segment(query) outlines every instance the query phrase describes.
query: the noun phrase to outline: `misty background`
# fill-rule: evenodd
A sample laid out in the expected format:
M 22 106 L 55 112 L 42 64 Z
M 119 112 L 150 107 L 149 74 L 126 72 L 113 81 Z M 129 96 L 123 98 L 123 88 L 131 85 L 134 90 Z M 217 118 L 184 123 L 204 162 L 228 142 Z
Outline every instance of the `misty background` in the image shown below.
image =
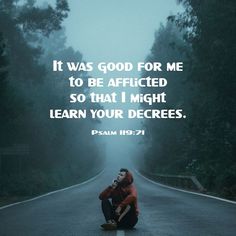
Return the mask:
M 71 9 L 68 17 L 63 24 L 65 26 L 67 35 L 67 44 L 81 51 L 86 61 L 91 61 L 96 63 L 103 62 L 132 62 L 134 66 L 139 62 L 145 61 L 154 40 L 154 36 L 155 32 L 161 23 L 165 22 L 168 16 L 183 10 L 183 7 L 174 0 L 163 1 L 159 0 L 137 1 L 133 0 L 127 1 L 123 0 L 119 1 L 100 0 L 102 1 L 83 0 L 81 1 L 68 1 Z M 104 138 L 98 137 L 98 139 L 104 140 L 106 148 L 107 158 L 117 160 L 119 164 L 125 166 L 130 160 L 135 159 L 142 149 L 142 137 L 128 136 L 109 136 Z M 126 129 L 135 130 L 142 129 L 141 120 L 137 119 L 129 119 L 102 119 L 100 130 L 113 130 Z M 91 73 L 93 77 L 104 77 L 108 79 L 111 77 L 141 77 L 135 70 L 131 72 L 111 73 L 104 74 L 98 71 Z M 102 104 L 105 108 L 114 108 L 126 110 L 139 108 L 139 104 Z M 114 91 L 118 92 L 123 91 L 129 92 L 138 93 L 138 88 L 121 88 Z M 114 88 L 97 89 L 97 93 L 109 93 L 113 92 Z
M 235 24 L 235 1 L 230 1 L 225 5 L 216 0 L 208 2 L 185 0 L 137 0 L 121 1 L 107 0 L 94 1 L 90 0 L 67 1 L 0 0 L 0 100 L 1 110 L 0 123 L 1 127 L 0 146 L 0 203 L 3 204 L 78 183 L 95 175 L 106 168 L 134 167 L 144 173 L 168 175 L 173 174 L 195 175 L 207 190 L 217 195 L 235 199 L 236 187 L 235 137 L 235 119 L 234 115 L 235 101 L 234 65 L 235 59 L 234 35 L 231 33 Z M 87 94 L 93 91 L 103 93 L 118 92 L 122 91 L 140 93 L 157 93 L 162 91 L 157 88 L 114 89 L 104 88 L 89 89 L 84 87 L 73 89 L 69 88 L 67 79 L 73 74 L 66 72 L 52 72 L 52 60 L 83 62 L 130 62 L 135 63 L 145 61 L 150 62 L 159 61 L 163 63 L 178 61 L 184 61 L 184 73 L 151 72 L 133 73 L 108 73 L 105 77 L 165 77 L 169 80 L 166 90 L 168 102 L 165 106 L 158 104 L 150 106 L 146 104 L 93 104 L 88 101 L 81 104 L 69 104 L 69 96 L 70 92 Z M 119 108 L 124 110 L 131 109 L 163 109 L 183 109 L 187 115 L 187 120 L 135 119 L 100 119 L 49 120 L 49 109 L 94 109 Z M 130 129 L 145 129 L 145 136 L 90 136 L 91 129 L 109 130 Z M 73 73 L 74 77 L 80 77 L 86 80 L 89 76 L 104 77 L 101 72 L 95 70 L 90 73 L 83 72 Z

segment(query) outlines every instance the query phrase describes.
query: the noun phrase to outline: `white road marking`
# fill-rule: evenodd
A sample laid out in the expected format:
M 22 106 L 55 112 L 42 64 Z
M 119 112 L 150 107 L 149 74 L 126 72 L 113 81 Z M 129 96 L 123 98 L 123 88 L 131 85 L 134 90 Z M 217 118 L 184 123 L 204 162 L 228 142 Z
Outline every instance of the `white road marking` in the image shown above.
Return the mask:
M 178 191 L 192 194 L 201 196 L 210 198 L 222 201 L 229 203 L 236 204 L 236 201 L 233 201 L 217 197 L 205 194 L 199 193 L 194 192 L 180 189 L 172 187 L 162 184 L 156 182 L 146 177 L 141 174 L 135 169 L 135 172 L 140 176 L 150 182 L 157 185 L 170 189 Z
M 88 183 L 92 181 L 101 175 L 104 171 L 103 169 L 100 173 L 95 176 L 91 178 L 90 179 L 78 184 L 70 186 L 70 187 L 65 188 L 54 191 L 41 195 L 38 196 L 30 199 L 14 203 L 0 207 L 0 210 L 10 207 L 24 203 L 33 201 L 46 196 L 51 195 L 55 193 L 61 192 L 66 190 L 80 186 Z
M 117 232 L 116 236 L 125 236 L 125 231 L 121 230 L 117 230 Z

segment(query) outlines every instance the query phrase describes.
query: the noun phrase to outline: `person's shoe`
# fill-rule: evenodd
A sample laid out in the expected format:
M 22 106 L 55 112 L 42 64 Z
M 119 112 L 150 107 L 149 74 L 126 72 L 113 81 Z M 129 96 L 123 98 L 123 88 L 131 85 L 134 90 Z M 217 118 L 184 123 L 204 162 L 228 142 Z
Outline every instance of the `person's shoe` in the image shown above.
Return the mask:
M 106 223 L 101 225 L 101 227 L 105 230 L 116 230 L 117 229 L 117 225 L 116 222 L 113 221 L 113 222 Z

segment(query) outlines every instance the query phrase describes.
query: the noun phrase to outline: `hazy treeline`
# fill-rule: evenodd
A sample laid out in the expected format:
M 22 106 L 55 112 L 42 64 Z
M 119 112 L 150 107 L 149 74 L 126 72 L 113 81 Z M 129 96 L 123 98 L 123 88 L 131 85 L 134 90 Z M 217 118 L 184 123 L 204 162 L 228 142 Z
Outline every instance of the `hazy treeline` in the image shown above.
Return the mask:
M 28 0 L 23 5 L 20 1 L 6 0 L 0 0 L 0 105 L 1 109 L 0 124 L 0 146 L 1 150 L 0 159 L 0 196 L 31 195 L 76 183 L 93 175 L 99 171 L 103 165 L 99 146 L 90 135 L 90 130 L 94 128 L 98 122 L 89 119 L 73 120 L 49 120 L 49 109 L 64 109 L 70 107 L 68 98 L 70 93 L 67 77 L 71 76 L 68 72 L 58 73 L 52 72 L 52 59 L 67 60 L 78 62 L 83 60 L 81 53 L 70 47 L 65 47 L 66 37 L 61 25 L 62 21 L 66 18 L 69 11 L 69 7 L 66 0 L 57 0 L 55 8 L 49 5 L 41 7 L 36 6 L 34 1 Z M 28 153 L 17 153 L 14 149 L 15 144 L 30 148 Z M 82 92 L 86 94 L 89 88 L 81 88 L 73 91 L 77 93 Z M 80 105 L 88 109 L 92 108 L 90 102 Z M 89 75 L 79 73 L 76 75 L 85 79 Z M 12 148 L 12 155 L 7 154 L 9 147 Z M 74 109 L 79 109 L 79 105 L 74 105 Z
M 146 170 L 154 173 L 195 175 L 209 191 L 216 192 L 223 196 L 236 199 L 236 172 L 235 139 L 236 135 L 235 120 L 235 109 L 236 105 L 235 98 L 235 63 L 236 51 L 234 30 L 236 26 L 235 10 L 236 6 L 235 1 L 231 0 L 226 2 L 214 0 L 210 1 L 181 0 L 185 7 L 185 11 L 175 16 L 170 16 L 165 26 L 162 25 L 156 33 L 154 44 L 146 61 L 184 61 L 184 73 L 171 72 L 167 74 L 158 72 L 158 74 L 146 72 L 143 76 L 164 77 L 168 78 L 167 99 L 169 108 L 179 109 L 183 108 L 188 119 L 176 120 L 146 120 L 144 124 L 149 134 L 146 139 L 146 150 L 144 158 L 141 160 Z M 141 91 L 147 93 L 159 91 L 155 89 L 146 88 Z M 156 109 L 166 107 L 166 105 L 157 104 Z

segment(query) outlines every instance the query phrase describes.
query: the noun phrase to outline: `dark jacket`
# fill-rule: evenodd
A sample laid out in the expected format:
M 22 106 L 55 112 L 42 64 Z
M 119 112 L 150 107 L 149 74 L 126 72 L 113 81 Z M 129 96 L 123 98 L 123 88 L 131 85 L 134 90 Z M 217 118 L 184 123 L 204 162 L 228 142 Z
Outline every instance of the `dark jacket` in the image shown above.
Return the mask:
M 131 173 L 127 171 L 126 176 L 122 182 L 118 183 L 118 186 L 114 189 L 110 186 L 108 186 L 105 190 L 100 193 L 99 198 L 101 200 L 103 200 L 111 198 L 112 200 L 112 205 L 116 207 L 120 206 L 122 208 L 128 205 L 130 205 L 134 207 L 137 216 L 139 212 L 137 204 L 137 192 L 135 187 L 133 184 L 133 177 Z

